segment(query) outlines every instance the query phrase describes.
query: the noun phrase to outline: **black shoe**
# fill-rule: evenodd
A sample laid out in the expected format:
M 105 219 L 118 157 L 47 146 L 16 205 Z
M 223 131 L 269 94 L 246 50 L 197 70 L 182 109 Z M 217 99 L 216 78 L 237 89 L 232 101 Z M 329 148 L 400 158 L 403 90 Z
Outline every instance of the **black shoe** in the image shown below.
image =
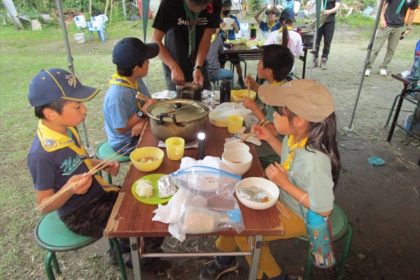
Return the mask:
M 223 275 L 227 273 L 233 272 L 238 273 L 238 270 L 239 264 L 235 258 L 232 262 L 233 263 L 223 265 L 221 264 L 215 259 L 214 261 L 200 271 L 200 274 L 199 279 L 202 280 L 217 280 Z

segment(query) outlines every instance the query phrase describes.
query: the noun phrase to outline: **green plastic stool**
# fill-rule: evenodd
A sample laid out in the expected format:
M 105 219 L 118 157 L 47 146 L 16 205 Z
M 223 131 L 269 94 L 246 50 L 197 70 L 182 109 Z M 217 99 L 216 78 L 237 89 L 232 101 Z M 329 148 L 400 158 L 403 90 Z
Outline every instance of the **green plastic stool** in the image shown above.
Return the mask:
M 347 261 L 351 246 L 352 238 L 352 229 L 344 212 L 337 204 L 334 204 L 334 208 L 330 217 L 332 225 L 333 242 L 343 239 L 344 243 L 343 251 L 339 259 L 337 257 L 338 272 L 337 279 L 343 279 L 344 273 L 345 265 Z M 305 270 L 304 279 L 306 280 L 310 279 L 311 274 L 313 266 L 312 257 L 309 249 Z M 302 239 L 308 241 L 307 237 L 303 237 L 299 239 Z
M 97 146 L 95 150 L 95 154 L 97 158 L 103 160 L 108 159 L 111 155 L 115 153 L 110 144 L 106 141 L 102 142 Z M 120 163 L 122 163 L 130 161 L 130 159 L 129 155 L 125 155 L 118 159 L 119 164 Z M 107 174 L 107 180 L 109 184 L 112 184 L 112 177 L 108 172 Z
M 57 275 L 61 276 L 61 273 L 55 252 L 63 252 L 75 250 L 82 248 L 91 244 L 98 240 L 98 238 L 96 238 L 79 235 L 71 231 L 59 218 L 57 211 L 53 211 L 43 216 L 36 226 L 34 233 L 35 238 L 39 246 L 48 251 L 44 259 L 44 266 L 49 280 L 55 280 L 54 270 Z M 127 280 L 125 266 L 117 239 L 113 238 L 109 240 L 111 248 L 115 249 L 122 279 Z

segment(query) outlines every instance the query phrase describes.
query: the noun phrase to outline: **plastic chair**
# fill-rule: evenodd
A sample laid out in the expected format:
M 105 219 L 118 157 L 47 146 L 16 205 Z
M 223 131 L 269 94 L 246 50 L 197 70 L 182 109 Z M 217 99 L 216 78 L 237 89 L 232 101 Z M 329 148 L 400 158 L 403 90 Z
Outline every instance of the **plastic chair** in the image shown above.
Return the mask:
M 115 153 L 110 144 L 106 141 L 102 142 L 97 146 L 95 150 L 95 154 L 97 158 L 103 160 L 108 159 L 111 155 Z M 118 162 L 121 163 L 127 162 L 131 160 L 130 159 L 129 155 L 125 155 L 118 159 Z M 112 177 L 111 175 L 107 173 L 107 179 L 108 183 L 112 184 Z
M 344 241 L 344 246 L 340 258 L 337 258 L 338 274 L 337 279 L 343 279 L 344 273 L 345 265 L 347 261 L 351 246 L 352 238 L 352 228 L 348 221 L 347 217 L 344 212 L 339 206 L 335 204 L 334 209 L 332 213 L 330 218 L 332 223 L 333 242 L 343 239 Z M 313 266 L 312 257 L 309 249 L 305 270 L 304 277 L 305 280 L 309 279 L 312 271 Z M 307 236 L 298 238 L 303 240 L 308 241 Z
M 102 42 L 105 42 L 107 38 L 106 27 L 106 23 L 108 20 L 107 16 L 102 14 L 91 18 L 91 21 L 87 23 L 90 39 L 93 40 L 93 36 L 94 32 L 97 32 L 99 37 Z
M 63 252 L 75 250 L 88 246 L 98 240 L 98 238 L 96 238 L 79 235 L 71 231 L 59 218 L 57 211 L 55 211 L 47 214 L 40 219 L 35 228 L 34 233 L 35 238 L 39 246 L 48 251 L 44 259 L 44 266 L 49 280 L 55 280 L 54 270 L 58 277 L 62 278 L 61 273 L 55 252 Z M 109 240 L 111 248 L 115 249 L 122 279 L 127 279 L 125 268 L 125 266 L 117 239 L 113 238 Z
M 75 22 L 76 26 L 79 30 L 83 31 L 83 30 L 88 28 L 86 20 L 84 15 L 77 15 L 79 16 L 75 16 L 73 19 Z

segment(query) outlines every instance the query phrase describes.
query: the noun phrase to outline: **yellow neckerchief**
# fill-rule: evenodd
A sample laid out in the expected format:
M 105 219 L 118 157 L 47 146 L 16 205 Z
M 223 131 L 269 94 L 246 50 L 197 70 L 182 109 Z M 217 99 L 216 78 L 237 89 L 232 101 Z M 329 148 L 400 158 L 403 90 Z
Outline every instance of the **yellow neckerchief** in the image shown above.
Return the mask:
M 286 26 L 288 31 L 293 30 L 293 27 L 288 25 Z M 278 30 L 280 34 L 282 32 L 283 28 L 280 28 Z
M 274 22 L 271 26 L 267 20 L 267 28 L 268 26 L 270 33 L 271 31 L 271 29 L 276 25 L 278 20 L 274 21 Z
M 50 152 L 65 148 L 68 148 L 74 151 L 83 161 L 90 171 L 93 167 L 92 160 L 88 156 L 86 151 L 82 145 L 78 146 L 74 140 L 70 136 L 64 135 L 49 128 L 40 120 L 38 124 L 37 134 L 39 138 L 41 144 L 45 151 Z M 104 179 L 100 175 L 94 174 L 95 178 L 105 191 L 119 191 L 119 188 L 112 186 L 108 185 Z M 78 133 L 76 129 L 72 127 L 67 127 L 70 131 L 75 137 L 80 144 L 80 138 Z
M 295 156 L 296 149 L 305 147 L 305 146 L 307 142 L 308 138 L 306 137 L 300 141 L 296 143 L 293 135 L 289 135 L 288 138 L 288 143 L 289 153 L 287 158 L 282 165 L 283 168 L 287 170 L 285 171 L 289 171 L 292 163 Z
M 136 93 L 140 95 L 144 95 L 139 91 L 139 87 L 137 79 L 134 84 L 130 81 L 127 77 L 119 75 L 117 71 L 116 73 L 114 73 L 110 81 L 108 82 L 111 84 L 129 88 L 136 90 Z M 141 110 L 141 104 L 139 100 L 137 100 L 137 105 L 139 110 Z

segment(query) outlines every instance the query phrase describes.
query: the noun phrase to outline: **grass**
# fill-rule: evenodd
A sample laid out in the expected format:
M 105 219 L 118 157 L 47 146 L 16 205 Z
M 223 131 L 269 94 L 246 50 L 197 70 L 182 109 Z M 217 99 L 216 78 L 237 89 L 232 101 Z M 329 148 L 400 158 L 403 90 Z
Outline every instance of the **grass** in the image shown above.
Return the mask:
M 0 181 L 0 206 L 2 210 L 0 217 L 0 244 L 2 251 L 0 258 L 0 279 L 39 279 L 45 277 L 42 264 L 43 251 L 36 246 L 32 234 L 33 229 L 40 216 L 34 209 L 35 205 L 31 179 L 26 166 L 26 156 L 34 135 L 37 121 L 33 115 L 33 109 L 29 106 L 27 98 L 28 86 L 31 79 L 40 69 L 54 67 L 67 69 L 67 59 L 61 28 L 52 26 L 36 32 L 26 30 L 18 31 L 10 26 L 0 26 L 0 148 L 1 152 L 0 171 L 2 175 Z M 89 110 L 86 122 L 90 143 L 92 145 L 105 139 L 101 109 L 104 94 L 108 86 L 107 82 L 115 70 L 111 57 L 112 48 L 116 41 L 126 36 L 142 37 L 142 29 L 138 23 L 128 22 L 113 22 L 108 29 L 109 39 L 106 43 L 99 42 L 98 38 L 85 44 L 77 44 L 73 39 L 73 34 L 77 32 L 72 23 L 69 27 L 69 36 L 76 74 L 84 84 L 101 88 L 103 93 L 87 104 Z M 75 275 L 79 278 L 92 279 L 115 279 L 118 274 L 115 269 L 107 266 L 101 256 L 91 255 L 82 259 L 78 253 L 68 253 L 59 257 L 65 275 Z M 150 64 L 148 79 L 149 91 L 154 92 L 165 88 L 160 59 L 155 59 Z M 357 24 L 350 24 L 350 29 L 354 30 L 355 41 L 361 36 L 368 37 L 369 27 L 360 33 L 361 28 L 353 28 L 363 23 L 361 19 L 356 19 Z M 411 48 L 408 42 L 402 41 L 399 50 Z M 398 54 L 407 58 L 412 58 L 412 52 L 405 51 Z M 414 33 L 419 31 L 418 27 Z

